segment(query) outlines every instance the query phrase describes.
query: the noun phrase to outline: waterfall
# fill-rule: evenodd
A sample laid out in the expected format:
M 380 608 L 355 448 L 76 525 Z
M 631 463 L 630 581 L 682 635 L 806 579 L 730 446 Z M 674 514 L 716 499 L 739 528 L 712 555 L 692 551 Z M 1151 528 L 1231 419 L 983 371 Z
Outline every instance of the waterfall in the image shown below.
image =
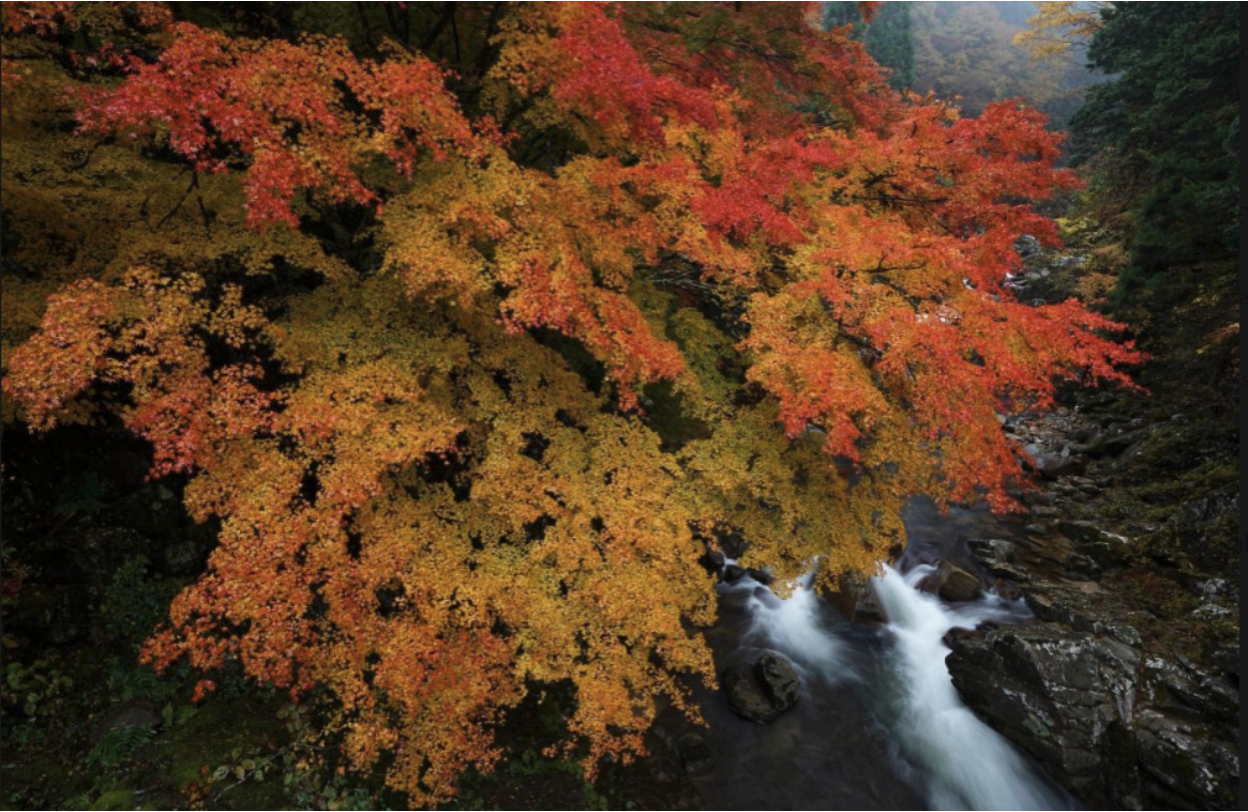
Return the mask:
M 702 704 L 711 727 L 705 732 L 719 766 L 696 781 L 707 807 L 730 809 L 793 808 L 861 810 L 880 809 L 1076 809 L 1078 802 L 1055 785 L 1030 760 L 963 705 L 946 669 L 943 637 L 952 627 L 973 628 L 986 621 L 1017 623 L 1031 617 L 1025 605 L 990 595 L 974 602 L 949 606 L 916 587 L 935 568 L 916 564 L 904 575 L 886 565 L 872 582 L 878 606 L 887 618 L 885 626 L 849 622 L 818 596 L 812 586 L 813 570 L 789 586 L 790 597 L 783 599 L 748 573 L 720 586 L 720 619 L 710 637 L 719 667 L 749 671 L 765 651 L 780 654 L 789 660 L 803 682 L 798 703 L 768 725 L 758 725 L 735 716 L 719 693 Z M 942 546 L 923 533 L 920 552 L 929 558 L 957 552 L 955 538 Z
M 937 598 L 914 588 L 934 568 L 920 565 L 904 576 L 886 565 L 883 575 L 872 580 L 878 602 L 887 617 L 892 646 L 884 670 L 892 684 L 889 717 L 884 723 L 893 730 L 902 751 L 928 774 L 928 795 L 934 807 L 944 809 L 1070 809 L 1076 802 L 1055 787 L 1007 741 L 978 718 L 961 703 L 944 662 L 949 650 L 942 640 L 946 632 L 955 627 L 971 629 L 988 620 L 1017 620 L 1022 608 L 993 596 L 955 608 L 943 605 Z
M 828 682 L 858 679 L 860 675 L 845 644 L 832 629 L 820 606 L 820 601 L 811 586 L 813 570 L 789 586 L 793 591 L 788 599 L 782 600 L 769 589 L 747 576 L 731 588 L 751 590 L 746 606 L 752 621 L 743 642 L 773 649 L 783 654 L 796 665 L 804 676 L 817 676 Z

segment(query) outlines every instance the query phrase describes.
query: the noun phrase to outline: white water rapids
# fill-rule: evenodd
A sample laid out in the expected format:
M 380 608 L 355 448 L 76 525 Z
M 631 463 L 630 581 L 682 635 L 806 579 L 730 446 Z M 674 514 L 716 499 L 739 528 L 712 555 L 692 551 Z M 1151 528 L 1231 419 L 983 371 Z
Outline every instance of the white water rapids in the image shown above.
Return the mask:
M 794 713 L 818 691 L 852 689 L 880 726 L 898 774 L 906 776 L 934 809 L 1071 809 L 1077 802 L 1049 782 L 1013 745 L 974 716 L 961 702 L 943 661 L 949 650 L 941 638 L 954 627 L 972 629 L 986 621 L 1016 622 L 1027 614 L 1026 608 L 990 595 L 978 601 L 951 607 L 915 587 L 934 568 L 920 565 L 904 576 L 890 567 L 872 581 L 877 600 L 888 620 L 872 654 L 864 649 L 861 632 L 857 641 L 846 635 L 850 625 L 832 615 L 805 582 L 797 584 L 790 599 L 783 600 L 748 576 L 721 589 L 741 596 L 749 618 L 742 645 L 778 651 L 793 662 L 803 680 L 803 698 Z M 875 666 L 863 665 L 874 655 Z
M 944 660 L 949 651 L 942 639 L 954 627 L 972 629 L 986 621 L 1018 620 L 1020 608 L 991 595 L 981 600 L 955 608 L 944 605 L 934 596 L 918 590 L 915 586 L 935 568 L 921 565 L 904 576 L 888 566 L 872 583 L 894 643 L 888 669 L 899 682 L 899 712 L 894 723 L 902 748 L 928 772 L 929 798 L 937 809 L 1069 809 L 1072 800 L 1050 787 L 1040 774 L 1006 739 L 978 719 L 963 704 L 952 683 Z

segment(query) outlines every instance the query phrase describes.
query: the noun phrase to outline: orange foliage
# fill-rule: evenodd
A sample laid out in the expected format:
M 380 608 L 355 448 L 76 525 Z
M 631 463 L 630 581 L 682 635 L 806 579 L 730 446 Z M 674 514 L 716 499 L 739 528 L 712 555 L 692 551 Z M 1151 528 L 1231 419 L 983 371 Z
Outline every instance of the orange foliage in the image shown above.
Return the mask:
M 322 685 L 337 698 L 349 756 L 362 768 L 391 752 L 390 782 L 421 804 L 449 796 L 462 769 L 493 763 L 492 726 L 534 686 L 569 679 L 578 690 L 572 740 L 586 743 L 586 762 L 635 752 L 662 699 L 686 707 L 680 673 L 711 674 L 708 650 L 688 629 L 714 616 L 709 579 L 694 564 L 715 528 L 736 527 L 752 541 L 751 558 L 790 574 L 820 556 L 823 577 L 870 568 L 901 538 L 900 507 L 911 493 L 1005 507 L 1021 469 L 995 413 L 1050 404 L 1056 379 L 1126 382 L 1115 366 L 1139 357 L 1102 336 L 1117 326 L 1076 306 L 1028 307 L 1005 284 L 1021 232 L 1055 242 L 1053 226 L 1029 207 L 1074 179 L 1053 166 L 1059 144 L 1034 111 L 1003 103 L 971 121 L 926 100 L 893 94 L 859 44 L 811 26 L 812 4 L 446 4 L 462 29 L 452 44 L 418 7 L 405 12 L 429 31 L 368 51 L 369 30 L 350 39 L 252 40 L 179 22 L 159 55 L 130 58 L 124 81 L 75 84 L 81 134 L 111 138 L 81 166 L 41 170 L 77 196 L 49 199 L 29 177 L 53 137 L 33 129 L 5 142 L 6 167 L 28 167 L 3 189 L 6 215 L 29 243 L 16 255 L 33 279 L 18 299 L 47 306 L 6 326 L 7 393 L 32 429 L 46 430 L 99 402 L 154 445 L 154 474 L 187 473 L 186 506 L 197 519 L 220 519 L 220 542 L 203 577 L 177 599 L 146 654 L 159 668 L 182 658 L 207 669 L 237 657 L 251 676 L 300 693 Z M 72 264 L 46 261 L 66 239 L 77 242 Z M 170 154 L 194 170 L 180 180 Z

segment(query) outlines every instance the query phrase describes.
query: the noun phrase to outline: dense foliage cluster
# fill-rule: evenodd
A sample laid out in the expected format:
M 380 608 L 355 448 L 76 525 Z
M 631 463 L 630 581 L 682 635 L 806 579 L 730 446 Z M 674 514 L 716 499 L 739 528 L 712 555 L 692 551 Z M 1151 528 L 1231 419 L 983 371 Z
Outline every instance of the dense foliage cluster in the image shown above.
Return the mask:
M 999 103 L 975 120 L 892 89 L 847 27 L 820 30 L 816 4 L 286 4 L 270 14 L 182 3 L 176 16 L 142 4 L 6 3 L 3 224 L 5 231 L 5 415 L 36 428 L 116 417 L 154 448 L 153 475 L 184 477 L 187 510 L 221 526 L 208 571 L 179 597 L 145 653 L 160 668 L 182 658 L 207 669 L 237 658 L 250 676 L 302 694 L 318 686 L 335 697 L 350 759 L 364 767 L 385 757 L 390 783 L 420 803 L 452 794 L 457 774 L 498 757 L 490 734 L 501 713 L 541 686 L 570 680 L 578 701 L 569 727 L 587 762 L 636 752 L 660 702 L 687 703 L 681 674 L 710 675 L 709 652 L 691 629 L 714 618 L 710 579 L 694 563 L 725 532 L 750 540 L 749 559 L 791 575 L 820 558 L 823 578 L 871 567 L 903 539 L 899 511 L 909 494 L 1006 506 L 1020 466 L 997 415 L 1050 404 L 1056 379 L 1124 380 L 1113 366 L 1137 355 L 1103 337 L 1114 325 L 1072 303 L 1037 308 L 1018 301 L 1008 283 L 1022 232 L 1053 242 L 1053 227 L 1029 205 L 1074 181 L 1055 166 L 1058 142 L 1035 111 Z M 86 24 L 107 10 L 111 28 Z

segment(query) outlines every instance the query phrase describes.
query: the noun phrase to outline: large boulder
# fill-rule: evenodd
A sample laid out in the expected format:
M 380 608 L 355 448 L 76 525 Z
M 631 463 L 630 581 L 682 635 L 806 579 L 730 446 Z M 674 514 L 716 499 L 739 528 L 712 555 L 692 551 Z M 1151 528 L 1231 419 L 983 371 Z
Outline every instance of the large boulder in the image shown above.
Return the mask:
M 800 690 L 800 679 L 791 663 L 786 659 L 773 653 L 766 653 L 759 658 L 755 666 L 755 673 L 765 695 L 777 709 L 778 714 L 790 708 L 797 702 Z
M 1094 808 L 1233 809 L 1238 785 L 1238 650 L 1234 645 L 1218 648 L 1203 666 L 1143 638 L 1135 626 L 1152 622 L 1149 614 L 1122 602 L 1111 575 L 1139 560 L 1132 541 L 1085 521 L 1058 521 L 1054 531 L 1038 535 L 1028 532 L 1009 539 L 972 539 L 970 545 L 993 574 L 1025 584 L 1027 604 L 1039 622 L 1029 626 L 992 628 L 976 634 L 949 635 L 947 665 L 956 687 L 974 712 L 1040 761 L 1057 781 Z M 1201 602 L 1192 617 L 1229 612 L 1233 596 L 1218 578 L 1201 583 Z
M 979 577 L 957 566 L 946 560 L 942 560 L 938 565 L 937 571 L 938 581 L 938 593 L 945 601 L 960 602 L 972 601 L 978 598 L 981 592 L 981 583 Z
M 1115 775 L 1112 754 L 1123 732 L 1132 724 L 1136 700 L 1138 652 L 1115 640 L 1076 632 L 1053 623 L 1032 626 L 994 628 L 980 637 L 962 636 L 951 639 L 947 664 L 954 683 L 970 707 L 1044 764 L 1059 782 L 1086 798 L 1101 798 L 1118 794 L 1118 785 L 1130 783 L 1129 769 Z
M 780 713 L 770 700 L 758 687 L 752 684 L 746 672 L 738 668 L 730 668 L 725 670 L 721 676 L 721 683 L 731 710 L 743 719 L 759 724 L 770 724 Z
M 780 655 L 768 652 L 760 656 L 755 664 L 752 677 L 744 668 L 737 667 L 726 669 L 722 675 L 721 682 L 730 707 L 738 716 L 758 724 L 768 724 L 796 703 L 800 690 L 800 678 L 790 662 Z

